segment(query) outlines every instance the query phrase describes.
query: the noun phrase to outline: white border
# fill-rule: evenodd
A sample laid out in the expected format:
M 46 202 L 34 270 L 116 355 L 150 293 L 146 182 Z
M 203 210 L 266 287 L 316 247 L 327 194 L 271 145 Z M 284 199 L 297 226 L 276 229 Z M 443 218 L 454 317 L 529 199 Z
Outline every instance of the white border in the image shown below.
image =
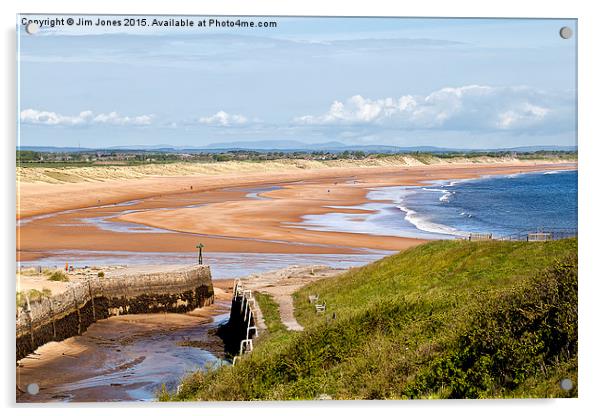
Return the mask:
M 377 412 L 464 415 L 478 414 L 505 415 L 509 413 L 589 414 L 601 406 L 597 399 L 602 393 L 600 358 L 600 317 L 601 276 L 596 259 L 599 255 L 601 232 L 599 214 L 601 203 L 599 164 L 602 155 L 599 98 L 602 92 L 600 85 L 600 47 L 602 16 L 596 12 L 595 2 L 502 0 L 495 2 L 464 0 L 424 0 L 412 2 L 396 2 L 381 0 L 367 0 L 360 3 L 342 0 L 313 0 L 295 1 L 273 0 L 221 0 L 217 1 L 155 0 L 140 1 L 130 0 L 78 1 L 56 0 L 3 0 L 1 6 L 3 97 L 0 103 L 4 136 L 2 176 L 2 258 L 5 301 L 2 316 L 3 350 L 2 359 L 2 403 L 11 412 L 25 414 L 44 411 L 43 415 L 85 413 L 102 415 L 122 408 L 129 413 L 150 415 L 181 412 L 210 414 L 241 413 L 256 415 L 291 413 L 302 415 L 319 411 L 352 414 L 364 414 L 374 408 Z M 136 406 L 120 404 L 109 409 L 95 405 L 46 406 L 42 409 L 15 409 L 14 363 L 9 344 L 14 338 L 13 281 L 15 262 L 15 156 L 15 78 L 16 70 L 15 47 L 15 20 L 18 12 L 25 13 L 89 13 L 281 15 L 416 16 L 461 17 L 539 17 L 578 18 L 579 36 L 579 217 L 580 232 L 579 399 L 571 400 L 443 401 L 428 402 L 424 401 L 386 403 L 380 402 L 343 402 L 318 404 L 294 403 L 226 404 L 189 404 L 173 406 Z

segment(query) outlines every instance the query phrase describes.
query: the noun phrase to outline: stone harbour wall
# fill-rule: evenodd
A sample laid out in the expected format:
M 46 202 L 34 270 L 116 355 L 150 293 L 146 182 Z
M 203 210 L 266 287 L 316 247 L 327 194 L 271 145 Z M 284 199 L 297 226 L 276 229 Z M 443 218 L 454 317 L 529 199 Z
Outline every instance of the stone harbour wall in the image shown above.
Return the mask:
M 213 303 L 213 289 L 211 275 L 209 266 L 199 265 L 168 272 L 135 274 L 115 277 L 95 277 L 83 282 L 74 283 L 64 292 L 27 305 L 18 312 L 16 323 L 16 359 L 19 360 L 31 353 L 40 346 L 51 341 L 60 341 L 73 336 L 82 334 L 90 325 L 98 320 L 118 315 L 166 312 L 184 313 L 199 307 L 207 306 Z

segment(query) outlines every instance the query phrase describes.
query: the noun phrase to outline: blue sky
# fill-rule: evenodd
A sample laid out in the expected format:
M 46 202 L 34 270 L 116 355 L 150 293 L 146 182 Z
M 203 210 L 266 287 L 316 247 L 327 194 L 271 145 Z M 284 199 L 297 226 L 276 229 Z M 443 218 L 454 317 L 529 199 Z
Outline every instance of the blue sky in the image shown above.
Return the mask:
M 217 143 L 272 140 L 292 140 L 310 143 L 337 141 L 352 144 L 380 144 L 404 146 L 499 147 L 552 144 L 576 145 L 576 36 L 566 41 L 557 34 L 562 25 L 577 29 L 575 20 L 455 19 L 347 18 L 245 18 L 249 21 L 277 21 L 278 28 L 116 28 L 44 27 L 32 37 L 19 24 L 19 112 L 21 145 L 102 147 L 121 145 L 160 144 L 200 146 Z M 32 20 L 48 16 L 28 16 Z

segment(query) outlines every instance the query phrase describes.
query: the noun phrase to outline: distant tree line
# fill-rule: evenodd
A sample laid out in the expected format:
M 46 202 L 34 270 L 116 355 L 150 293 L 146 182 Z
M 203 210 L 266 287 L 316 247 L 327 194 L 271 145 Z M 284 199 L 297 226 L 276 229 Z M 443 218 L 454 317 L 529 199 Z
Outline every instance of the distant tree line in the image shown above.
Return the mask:
M 336 160 L 359 160 L 401 156 L 410 156 L 424 162 L 437 158 L 444 159 L 461 158 L 500 157 L 512 157 L 526 160 L 531 159 L 554 158 L 577 159 L 577 152 L 559 151 L 514 152 L 510 151 L 464 152 L 455 151 L 441 152 L 370 153 L 362 151 L 354 151 L 346 150 L 341 152 L 325 151 L 289 151 L 225 150 L 221 152 L 190 152 L 135 151 L 129 150 L 92 151 L 64 152 L 46 152 L 26 150 L 16 150 L 17 165 L 22 166 L 42 165 L 57 166 L 61 165 L 72 166 L 115 165 L 136 165 L 154 163 L 194 162 L 205 162 L 250 161 L 255 162 L 286 159 L 299 160 L 317 160 L 321 161 Z

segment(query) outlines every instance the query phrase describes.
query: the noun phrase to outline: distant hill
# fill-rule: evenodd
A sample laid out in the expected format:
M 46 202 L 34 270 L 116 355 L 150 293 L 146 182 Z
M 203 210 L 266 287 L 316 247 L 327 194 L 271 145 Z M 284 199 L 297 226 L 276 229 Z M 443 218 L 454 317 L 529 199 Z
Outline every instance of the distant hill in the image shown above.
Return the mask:
M 41 146 L 17 146 L 17 150 L 25 151 L 46 152 L 61 152 L 65 153 L 80 152 L 88 152 L 96 150 L 92 148 L 68 147 Z

